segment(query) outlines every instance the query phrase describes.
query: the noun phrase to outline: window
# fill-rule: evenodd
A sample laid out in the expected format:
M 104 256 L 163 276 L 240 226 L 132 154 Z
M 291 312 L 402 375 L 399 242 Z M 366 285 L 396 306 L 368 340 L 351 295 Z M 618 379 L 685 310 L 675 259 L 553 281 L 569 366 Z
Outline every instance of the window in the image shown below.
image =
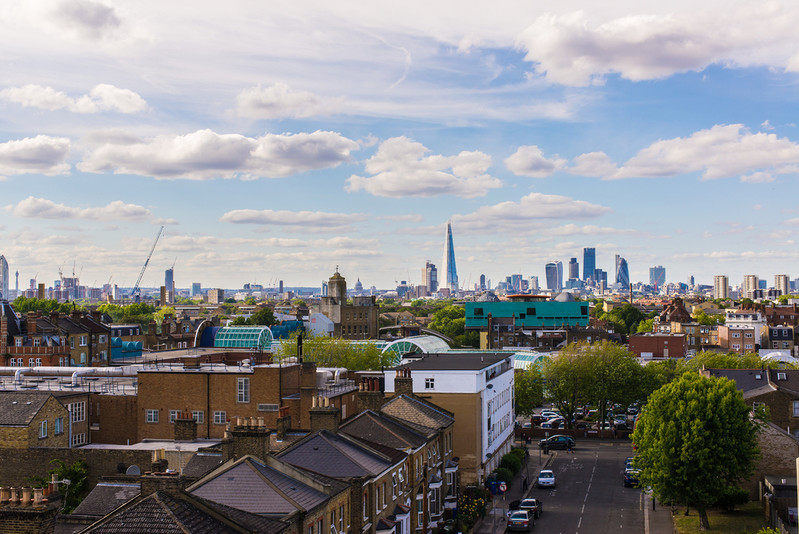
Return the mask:
M 35 366 L 42 366 L 42 362 L 41 358 L 36 358 L 35 362 Z
M 483 313 L 483 308 L 474 308 L 473 313 L 476 316 L 482 316 L 484 312 Z
M 39 347 L 41 344 L 41 339 L 39 338 L 34 338 L 33 341 L 33 346 L 35 347 Z
M 457 494 L 456 489 L 456 473 L 454 470 L 446 473 L 447 489 L 447 496 L 454 496 Z
M 744 336 L 745 338 L 749 338 L 749 339 L 753 338 L 753 333 L 749 332 L 746 332 Z
M 425 378 L 425 389 L 435 389 L 435 379 L 433 378 Z
M 86 401 L 68 404 L 68 410 L 71 415 L 71 422 L 81 422 L 85 420 L 86 412 L 85 414 L 86 405 Z
M 364 492 L 362 503 L 363 508 L 362 512 L 364 521 L 368 520 L 368 513 L 367 509 L 368 497 L 368 493 Z
M 335 516 L 335 510 L 330 511 L 330 520 L 329 525 L 330 523 L 331 534 L 336 534 L 336 530 L 335 523 L 336 525 Z
M 75 348 L 75 337 L 70 337 L 70 348 L 73 349 Z
M 64 421 L 63 417 L 60 417 L 55 419 L 54 426 L 54 435 L 59 435 L 63 433 L 64 431 Z
M 731 337 L 734 338 L 740 338 L 740 333 L 736 332 L 734 332 Z
M 733 344 L 732 347 L 733 350 L 740 350 L 740 344 Z
M 777 375 L 777 380 L 786 380 L 787 378 L 787 377 L 786 373 L 782 373 L 778 372 Z
M 75 434 L 72 436 L 71 445 L 74 446 L 79 446 L 87 443 L 87 435 L 84 433 L 78 433 L 80 434 Z
M 45 421 L 41 421 L 39 431 L 39 438 L 42 439 L 47 437 L 48 433 L 48 424 L 47 420 L 43 420 Z
M 340 505 L 339 508 L 339 531 L 342 532 L 344 531 L 344 505 Z
M 87 346 L 87 342 L 88 336 L 84 335 L 83 335 L 81 336 L 80 337 L 80 346 Z
M 745 344 L 745 349 L 751 350 L 752 348 L 753 350 L 753 345 L 751 344 Z
M 417 517 L 417 525 L 424 525 L 424 516 L 423 495 L 418 493 L 416 497 Z
M 275 412 L 279 411 L 279 405 L 277 404 L 258 404 L 258 408 L 257 406 L 258 411 L 262 411 Z
M 33 367 L 35 362 L 35 359 L 33 358 L 29 358 L 28 361 L 28 365 L 29 367 Z
M 314 534 L 314 531 L 313 524 L 308 525 L 307 534 Z M 323 533 L 318 533 L 321 534 Z
M 178 417 L 180 413 L 180 410 L 170 410 L 169 413 L 169 424 L 173 424 Z
M 102 334 L 100 336 L 99 334 L 98 342 L 102 344 L 106 343 L 106 335 Z
M 237 403 L 249 403 L 250 401 L 249 378 L 237 378 Z
M 145 422 L 148 423 L 158 423 L 159 421 L 159 415 L 158 410 L 151 409 L 147 409 L 149 410 L 146 410 L 146 417 Z
M 201 424 L 204 422 L 204 411 L 198 410 L 194 410 L 196 411 L 192 411 L 192 417 L 196 423 Z
M 397 497 L 397 485 L 398 485 L 396 472 L 395 474 L 394 472 L 392 475 L 392 500 L 395 500 Z
M 15 339 L 15 346 L 20 347 L 22 347 L 23 343 L 23 339 L 20 337 L 16 338 Z
M 324 530 L 323 529 L 323 519 L 319 519 L 317 523 L 317 531 L 319 534 L 323 534 Z
M 227 421 L 226 416 L 226 412 L 224 411 L 215 411 L 213 415 L 213 423 L 218 425 L 222 425 L 226 424 Z
M 381 486 L 381 493 L 380 491 L 381 499 L 382 509 L 385 509 L 387 505 L 386 500 L 386 482 L 383 482 Z

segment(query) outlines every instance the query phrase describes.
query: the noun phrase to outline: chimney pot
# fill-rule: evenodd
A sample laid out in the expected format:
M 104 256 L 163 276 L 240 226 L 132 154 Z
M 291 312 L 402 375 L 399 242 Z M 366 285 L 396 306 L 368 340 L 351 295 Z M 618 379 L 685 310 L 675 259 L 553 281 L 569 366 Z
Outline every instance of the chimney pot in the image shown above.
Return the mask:
M 32 498 L 31 499 L 32 493 L 32 488 L 30 487 L 23 487 L 22 490 L 22 495 L 21 504 L 25 506 L 27 506 L 31 504 Z
M 34 488 L 33 493 L 33 504 L 36 506 L 43 504 L 43 493 L 44 489 L 42 488 Z

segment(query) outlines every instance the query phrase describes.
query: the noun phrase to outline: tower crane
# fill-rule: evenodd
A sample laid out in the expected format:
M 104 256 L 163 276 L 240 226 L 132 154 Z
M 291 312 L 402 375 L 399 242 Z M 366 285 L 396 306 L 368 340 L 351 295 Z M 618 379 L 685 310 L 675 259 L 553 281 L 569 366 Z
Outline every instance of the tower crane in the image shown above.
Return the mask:
M 131 293 L 131 297 L 136 300 L 139 295 L 140 289 L 140 284 L 146 269 L 160 237 L 164 229 L 164 226 L 161 226 L 144 263 L 141 270 L 137 280 Z

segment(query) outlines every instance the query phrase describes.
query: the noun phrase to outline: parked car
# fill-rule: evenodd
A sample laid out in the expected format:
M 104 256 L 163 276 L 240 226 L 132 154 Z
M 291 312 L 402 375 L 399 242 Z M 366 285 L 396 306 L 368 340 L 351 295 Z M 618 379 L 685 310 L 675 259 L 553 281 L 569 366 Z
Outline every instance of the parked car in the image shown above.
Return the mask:
M 550 487 L 554 488 L 556 485 L 556 481 L 555 476 L 553 471 L 547 469 L 540 471 L 538 478 L 538 487 Z
M 562 415 L 561 414 L 555 411 L 549 410 L 543 410 L 541 413 L 541 417 L 545 420 L 550 419 L 554 417 L 559 417 Z
M 630 470 L 625 470 L 624 477 L 624 487 L 636 487 L 638 484 L 638 475 L 639 471 L 632 469 Z
M 570 445 L 572 449 L 575 448 L 575 440 L 571 436 L 561 435 L 554 435 L 547 438 L 541 439 L 538 446 L 542 449 L 546 447 L 550 450 L 555 449 L 567 450 Z
M 508 518 L 506 528 L 507 531 L 516 531 L 529 532 L 532 528 L 533 522 L 527 510 L 516 510 L 511 513 Z
M 542 512 L 542 503 L 540 500 L 533 498 L 527 498 L 529 499 L 524 499 L 519 502 L 518 509 L 525 510 L 529 512 L 533 517 L 534 519 L 538 519 Z

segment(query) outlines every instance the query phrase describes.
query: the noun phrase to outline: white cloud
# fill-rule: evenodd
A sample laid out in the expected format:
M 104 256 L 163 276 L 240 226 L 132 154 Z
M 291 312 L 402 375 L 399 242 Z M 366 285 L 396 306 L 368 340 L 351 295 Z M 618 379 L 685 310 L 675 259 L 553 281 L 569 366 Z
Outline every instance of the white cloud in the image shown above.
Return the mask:
M 505 160 L 506 167 L 516 175 L 540 178 L 547 177 L 566 166 L 567 161 L 556 157 L 550 159 L 545 157 L 542 151 L 538 146 L 531 145 L 519 147 L 516 152 Z
M 180 224 L 178 220 L 173 218 L 157 218 L 152 221 L 154 225 L 157 225 L 172 226 Z
M 251 87 L 240 92 L 237 98 L 238 114 L 241 116 L 262 119 L 304 118 L 322 115 L 328 115 L 336 111 L 341 101 L 326 102 L 310 92 L 293 90 L 289 85 L 280 82 L 268 87 Z
M 752 174 L 740 177 L 740 181 L 744 183 L 753 183 L 757 184 L 762 183 L 770 183 L 775 181 L 775 179 L 770 173 L 766 172 L 754 172 Z
M 91 90 L 89 94 L 74 98 L 52 88 L 29 84 L 21 87 L 12 87 L 0 91 L 0 98 L 27 107 L 31 107 L 53 111 L 61 109 L 65 109 L 77 113 L 97 113 L 103 111 L 114 111 L 122 113 L 134 113 L 145 110 L 148 104 L 136 93 L 126 89 L 121 89 L 109 84 L 98 84 Z
M 617 170 L 616 164 L 603 152 L 594 152 L 586 153 L 574 158 L 572 166 L 566 169 L 569 173 L 582 176 L 597 177 L 608 176 L 614 174 Z
M 58 138 L 42 135 L 34 137 L 0 143 L 0 176 L 33 173 L 48 175 L 68 174 L 71 166 L 65 162 L 70 150 L 70 141 L 66 138 Z
M 588 225 L 580 226 L 573 224 L 566 224 L 547 231 L 548 235 L 566 236 L 575 235 L 585 235 L 589 236 L 604 235 L 628 235 L 639 234 L 640 230 L 630 229 L 623 229 L 608 227 L 601 227 L 594 225 Z
M 355 224 L 366 220 L 366 215 L 357 213 L 349 214 L 345 213 L 317 212 L 308 211 L 266 210 L 240 209 L 227 212 L 220 217 L 219 221 L 235 224 L 249 224 L 280 227 L 287 231 L 300 231 L 304 232 L 311 231 L 340 231 L 350 229 Z
M 790 58 L 796 48 L 791 36 L 797 20 L 795 9 L 772 5 L 745 5 L 723 11 L 690 9 L 683 14 L 625 16 L 594 25 L 585 12 L 579 11 L 561 15 L 547 14 L 539 16 L 534 23 L 520 34 L 517 45 L 526 52 L 526 60 L 534 63 L 536 73 L 555 83 L 578 86 L 604 83 L 605 76 L 614 73 L 633 81 L 660 79 L 682 72 L 703 70 L 711 64 L 721 64 L 725 66 L 776 66 L 794 70 L 799 63 Z
M 373 195 L 387 197 L 429 197 L 443 195 L 452 195 L 467 198 L 483 196 L 491 189 L 500 187 L 502 181 L 485 173 L 491 165 L 491 156 L 477 151 L 468 152 L 464 151 L 455 156 L 425 155 L 429 150 L 421 144 L 405 137 L 395 137 L 387 140 L 381 144 L 376 154 L 366 161 L 365 170 L 374 176 L 366 177 L 352 175 L 347 181 L 346 189 L 351 192 L 364 190 Z
M 382 220 L 387 220 L 401 222 L 421 222 L 425 218 L 420 214 L 406 214 L 404 215 L 390 215 L 380 216 L 376 218 Z
M 611 208 L 563 196 L 538 193 L 531 193 L 521 198 L 518 202 L 508 201 L 489 206 L 483 206 L 473 213 L 465 215 L 455 215 L 451 218 L 453 226 L 461 231 L 472 232 L 495 232 L 500 231 L 506 234 L 517 232 L 524 234 L 532 232 L 540 232 L 542 225 L 550 225 L 552 220 L 593 218 L 610 212 Z
M 312 170 L 333 167 L 350 160 L 350 152 L 358 149 L 358 143 L 334 132 L 318 131 L 311 133 L 268 135 L 252 138 L 237 134 L 219 134 L 207 129 L 184 135 L 164 135 L 136 142 L 126 139 L 118 145 L 112 140 L 105 144 L 93 148 L 78 167 L 85 172 L 98 172 L 112 171 L 116 174 L 135 174 L 151 176 L 157 179 L 180 179 L 207 180 L 217 178 L 231 178 L 254 179 L 262 177 L 277 178 Z
M 696 132 L 689 137 L 658 141 L 640 151 L 623 165 L 614 175 L 607 176 L 608 179 L 639 177 L 661 177 L 674 176 L 694 172 L 702 172 L 702 179 L 707 180 L 759 172 L 758 176 L 761 180 L 766 172 L 777 174 L 794 173 L 799 169 L 799 146 L 786 138 L 779 138 L 773 133 L 751 133 L 740 124 L 727 125 L 717 125 L 709 129 Z
M 114 8 L 101 3 L 87 0 L 64 0 L 52 11 L 53 21 L 62 29 L 84 39 L 96 41 L 113 37 L 122 25 L 122 21 Z
M 114 201 L 103 207 L 87 208 L 77 208 L 55 203 L 51 200 L 31 196 L 21 201 L 15 206 L 9 206 L 12 213 L 18 217 L 52 219 L 76 219 L 99 220 L 120 220 L 137 221 L 146 220 L 150 215 L 150 211 L 144 207 L 132 204 L 127 204 L 121 201 Z

